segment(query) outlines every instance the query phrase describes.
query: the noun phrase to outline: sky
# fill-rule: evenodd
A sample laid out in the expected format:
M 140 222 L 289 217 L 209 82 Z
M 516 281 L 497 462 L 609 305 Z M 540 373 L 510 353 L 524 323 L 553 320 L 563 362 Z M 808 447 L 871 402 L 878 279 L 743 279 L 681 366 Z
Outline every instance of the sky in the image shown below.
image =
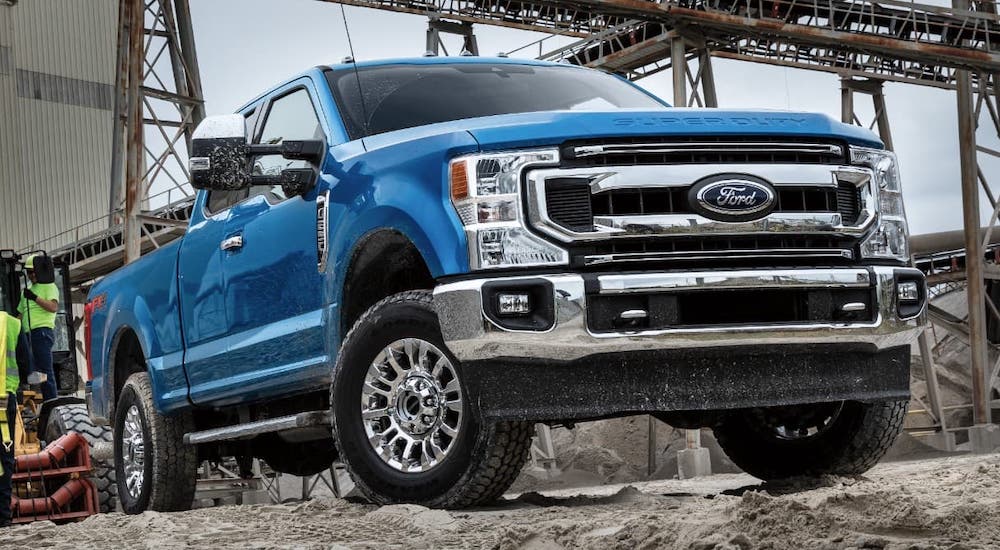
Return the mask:
M 316 0 L 190 0 L 207 114 L 228 114 L 271 86 L 312 66 L 335 63 L 350 54 L 340 5 Z M 904 84 L 886 83 L 885 93 L 895 149 L 900 161 L 906 206 L 912 235 L 962 228 L 956 96 L 950 91 Z M 840 118 L 840 93 L 838 76 L 830 74 L 715 58 L 713 65 L 720 108 L 761 108 L 821 112 Z M 421 56 L 425 46 L 426 17 L 348 6 L 344 8 L 357 60 Z M 507 52 L 544 38 L 541 50 L 547 52 L 569 43 L 573 39 L 479 24 L 475 29 L 481 55 Z M 674 95 L 669 71 L 640 80 L 636 83 L 668 101 Z M 873 113 L 868 96 L 857 95 L 854 101 L 861 117 L 870 122 Z M 978 138 L 982 144 L 1000 150 L 997 138 L 991 127 L 979 129 Z M 1000 162 L 989 161 L 982 166 L 987 177 L 1000 186 Z M 447 50 L 454 55 L 460 50 L 460 37 L 443 35 Z M 538 44 L 511 55 L 515 57 L 538 57 Z M 985 199 L 980 200 L 984 226 L 991 214 Z

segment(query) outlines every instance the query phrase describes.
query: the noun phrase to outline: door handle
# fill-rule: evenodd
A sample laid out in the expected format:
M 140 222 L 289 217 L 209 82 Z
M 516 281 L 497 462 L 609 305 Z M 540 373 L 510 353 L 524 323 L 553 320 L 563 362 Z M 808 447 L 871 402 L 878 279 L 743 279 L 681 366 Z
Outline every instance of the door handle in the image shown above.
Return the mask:
M 243 239 L 242 235 L 236 235 L 226 239 L 221 242 L 220 247 L 224 251 L 241 249 L 243 245 Z

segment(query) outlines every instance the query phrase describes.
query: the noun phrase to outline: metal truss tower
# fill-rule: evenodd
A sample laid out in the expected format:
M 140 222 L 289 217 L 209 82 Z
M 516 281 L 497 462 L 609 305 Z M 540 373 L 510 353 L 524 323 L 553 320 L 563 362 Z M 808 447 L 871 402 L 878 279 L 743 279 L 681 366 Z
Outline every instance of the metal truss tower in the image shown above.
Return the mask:
M 184 205 L 190 202 L 191 191 L 188 186 L 187 152 L 193 130 L 205 115 L 188 0 L 120 0 L 117 51 L 117 82 L 114 112 L 113 156 L 109 206 L 109 226 L 120 231 L 120 240 L 111 239 L 110 245 L 123 245 L 125 264 L 139 258 L 144 244 L 154 248 L 178 233 L 172 229 L 184 224 Z M 165 195 L 166 210 L 149 212 L 151 192 Z

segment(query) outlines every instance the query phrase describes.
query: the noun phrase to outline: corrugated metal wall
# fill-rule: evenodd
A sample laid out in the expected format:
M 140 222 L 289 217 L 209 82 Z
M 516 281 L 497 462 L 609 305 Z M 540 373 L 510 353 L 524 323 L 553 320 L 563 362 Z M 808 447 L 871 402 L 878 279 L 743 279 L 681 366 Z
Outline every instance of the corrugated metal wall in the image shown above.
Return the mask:
M 0 191 L 0 248 L 19 249 L 106 215 L 109 190 L 113 94 L 117 17 L 116 0 L 29 0 L 8 6 L 0 2 Z M 50 248 L 75 240 L 71 233 L 57 242 L 48 242 Z

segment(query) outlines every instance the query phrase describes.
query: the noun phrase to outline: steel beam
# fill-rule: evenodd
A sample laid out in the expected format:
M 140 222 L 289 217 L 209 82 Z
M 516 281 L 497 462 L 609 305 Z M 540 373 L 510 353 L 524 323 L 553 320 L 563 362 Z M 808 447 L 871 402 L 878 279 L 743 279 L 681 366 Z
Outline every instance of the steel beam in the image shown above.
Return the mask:
M 119 1 L 118 28 L 116 46 L 116 83 L 113 110 L 111 175 L 109 184 L 108 227 L 112 227 L 118 222 L 117 213 L 123 199 L 124 167 L 125 169 L 124 144 L 128 82 L 129 52 L 129 45 L 128 22 L 131 18 L 131 9 L 132 3 L 125 1 Z
M 188 94 L 194 101 L 190 122 L 192 128 L 197 126 L 205 117 L 204 103 L 200 100 L 203 96 L 199 65 L 194 36 L 189 4 L 189 0 L 175 0 L 177 33 L 181 51 L 180 56 L 184 66 L 184 71 L 187 78 Z M 189 141 L 191 132 L 186 132 Z
M 125 178 L 124 245 L 124 263 L 130 263 L 140 257 L 141 223 L 138 219 L 142 200 L 142 185 L 141 172 L 143 168 L 143 146 L 144 138 L 142 121 L 143 104 L 139 93 L 143 79 L 143 61 L 145 52 L 143 47 L 144 9 L 144 0 L 122 0 L 128 3 L 127 11 L 128 37 L 128 85 L 125 129 L 128 142 L 126 149 Z
M 866 126 L 870 129 L 876 129 L 887 150 L 894 150 L 893 142 L 886 104 L 883 91 L 883 81 L 874 78 L 858 79 L 848 76 L 841 76 L 841 119 L 843 123 L 865 126 L 856 112 L 854 96 L 857 92 L 871 96 L 874 112 L 874 119 Z
M 978 425 L 990 423 L 986 378 L 988 347 L 986 336 L 985 300 L 983 259 L 979 231 L 979 188 L 975 130 L 976 124 L 973 91 L 969 72 L 962 70 L 956 76 L 957 86 L 961 181 L 965 238 L 968 308 L 969 314 L 970 354 L 973 400 L 973 422 Z
M 463 47 L 462 54 L 477 56 L 479 55 L 478 43 L 471 23 L 467 22 L 458 23 L 449 21 L 443 21 L 433 14 L 429 19 L 426 34 L 425 55 L 437 56 L 443 44 L 440 38 L 440 33 L 452 34 L 461 36 L 463 40 Z M 449 53 L 445 51 L 446 56 Z
M 671 58 L 673 93 L 673 105 L 677 107 L 688 107 L 688 98 L 686 90 L 687 75 L 686 44 L 682 37 L 676 37 L 671 40 Z
M 712 56 L 710 51 L 707 47 L 703 47 L 699 52 L 699 66 L 701 87 L 705 103 L 705 107 L 714 108 L 718 108 L 718 101 L 714 75 L 714 71 L 712 67 Z

